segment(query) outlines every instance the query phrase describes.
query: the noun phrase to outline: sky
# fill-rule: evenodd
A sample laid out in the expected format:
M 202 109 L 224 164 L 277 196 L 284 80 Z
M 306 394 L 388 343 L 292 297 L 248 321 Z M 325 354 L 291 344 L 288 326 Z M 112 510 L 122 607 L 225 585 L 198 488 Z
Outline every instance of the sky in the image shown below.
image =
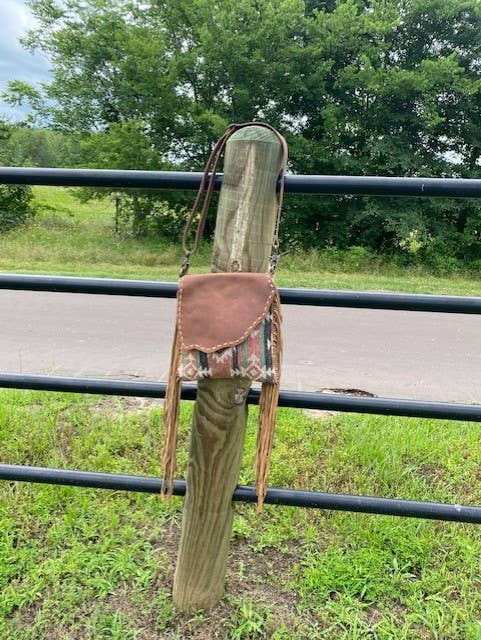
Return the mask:
M 35 21 L 24 0 L 0 0 L 0 95 L 7 87 L 7 83 L 12 80 L 22 80 L 34 85 L 49 79 L 49 62 L 40 52 L 33 55 L 23 49 L 18 40 L 20 36 L 24 35 L 30 28 L 35 27 Z M 11 107 L 0 100 L 0 118 L 11 122 L 21 120 L 27 112 L 23 107 Z

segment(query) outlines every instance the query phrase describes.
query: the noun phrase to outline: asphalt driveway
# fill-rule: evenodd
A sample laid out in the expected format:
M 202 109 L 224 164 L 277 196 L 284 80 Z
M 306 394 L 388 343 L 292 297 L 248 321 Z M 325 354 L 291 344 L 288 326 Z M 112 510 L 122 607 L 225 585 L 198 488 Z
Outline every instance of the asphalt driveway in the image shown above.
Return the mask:
M 310 391 L 335 388 L 355 388 L 382 396 L 469 402 L 481 402 L 481 321 L 479 316 L 414 312 L 285 306 L 283 388 Z M 166 380 L 176 301 L 164 299 L 1 290 L 0 371 L 13 372 L 158 380 Z

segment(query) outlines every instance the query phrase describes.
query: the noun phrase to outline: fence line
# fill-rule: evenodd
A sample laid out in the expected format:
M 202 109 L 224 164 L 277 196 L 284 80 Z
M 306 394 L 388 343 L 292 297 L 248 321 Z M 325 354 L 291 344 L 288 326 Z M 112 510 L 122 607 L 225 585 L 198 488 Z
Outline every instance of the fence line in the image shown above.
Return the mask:
M 469 179 L 325 176 L 288 175 L 286 179 L 286 191 L 292 193 L 385 196 L 456 197 L 481 198 L 481 180 Z M 265 503 L 476 523 L 481 523 L 481 507 L 304 491 L 275 488 L 267 491 Z M 0 184 L 36 184 L 66 186 L 97 186 L 121 188 L 177 189 L 196 189 L 200 184 L 201 173 L 24 168 L 0 167 Z M 279 405 L 287 407 L 323 409 L 352 412 L 481 422 L 481 405 L 451 403 L 288 391 L 281 391 Z M 281 299 L 284 304 L 289 304 L 474 314 L 481 314 L 481 298 L 453 296 L 281 288 Z M 175 283 L 53 276 L 0 274 L 0 289 L 8 289 L 172 298 L 176 296 L 177 287 Z M 115 380 L 98 378 L 76 378 L 2 373 L 0 377 L 0 387 L 143 397 L 164 397 L 166 385 L 160 382 Z M 163 479 L 127 475 L 0 464 L 0 479 L 158 493 Z M 257 496 L 254 488 L 238 486 L 232 499 L 256 502 Z M 182 398 L 194 400 L 197 386 L 187 384 L 182 386 Z M 175 480 L 174 494 L 185 495 L 185 481 Z M 251 390 L 247 400 L 254 404 L 259 403 L 259 391 Z M 222 184 L 222 175 L 217 175 L 216 188 Z
M 321 195 L 396 196 L 427 197 L 456 197 L 481 198 L 481 179 L 356 176 L 310 175 L 297 175 L 287 174 L 285 180 L 285 193 Z M 203 174 L 199 172 L 82 169 L 7 167 L 0 167 L 0 183 L 60 186 L 75 186 L 150 189 L 198 189 Z M 222 174 L 217 174 L 215 182 L 216 190 L 222 185 Z

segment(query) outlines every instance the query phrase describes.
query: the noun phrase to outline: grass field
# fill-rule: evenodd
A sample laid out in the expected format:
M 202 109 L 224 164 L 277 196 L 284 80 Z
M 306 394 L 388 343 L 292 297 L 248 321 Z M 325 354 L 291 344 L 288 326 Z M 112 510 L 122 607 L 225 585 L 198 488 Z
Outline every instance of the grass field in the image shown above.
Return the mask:
M 36 200 L 40 207 L 40 212 L 30 227 L 1 237 L 0 269 L 5 272 L 36 273 L 167 280 L 177 279 L 181 255 L 179 248 L 160 241 L 118 237 L 113 234 L 113 204 L 107 199 L 81 203 L 72 194 L 74 190 L 57 187 L 35 187 Z M 481 279 L 459 275 L 439 277 L 422 268 L 404 269 L 354 260 L 349 263 L 325 263 L 317 252 L 286 256 L 281 262 L 277 277 L 278 285 L 325 288 L 368 289 L 468 295 L 481 295 Z M 209 270 L 209 247 L 205 246 L 193 262 L 198 271 Z
M 209 613 L 179 614 L 173 610 L 170 594 L 179 535 L 181 500 L 166 505 L 156 496 L 52 486 L 5 483 L 0 484 L 0 638 L 7 640 L 132 640 L 175 639 L 222 640 L 413 639 L 475 640 L 481 638 L 481 596 L 480 583 L 481 529 L 469 525 L 267 506 L 259 517 L 252 506 L 237 504 L 226 593 L 220 605 Z M 471 423 L 344 415 L 312 417 L 300 411 L 280 410 L 271 481 L 271 485 L 475 504 L 481 502 L 479 427 Z M 131 400 L 4 390 L 0 395 L 1 461 L 5 462 L 153 475 L 159 472 L 158 458 L 161 435 L 161 409 Z M 251 409 L 241 483 L 252 483 L 256 409 Z M 180 446 L 180 475 L 185 467 L 191 404 L 184 402 Z
M 358 640 L 481 640 L 481 528 L 471 525 L 267 506 L 259 517 L 253 506 L 237 504 L 225 597 L 212 612 L 176 613 L 170 598 L 183 502 L 176 498 L 169 506 L 155 496 L 42 485 L 1 482 L 0 487 L 0 640 Z M 274 486 L 473 504 L 481 503 L 481 468 L 480 425 L 471 423 L 280 410 L 270 482 Z M 162 409 L 153 401 L 6 390 L 0 392 L 0 462 L 152 475 L 159 475 Z M 177 278 L 179 251 L 161 243 L 116 238 L 112 233 L 112 208 L 107 201 L 79 205 L 67 190 L 36 188 L 37 199 L 58 210 L 44 209 L 30 229 L 3 236 L 0 269 L 7 271 L 170 279 Z M 316 255 L 286 258 L 277 282 L 285 285 L 481 294 L 481 285 L 474 278 L 435 278 L 425 273 L 390 270 L 356 271 L 354 266 L 328 272 L 318 269 Z M 241 483 L 252 484 L 257 409 L 251 407 Z M 191 402 L 183 402 L 178 477 L 183 476 L 187 457 Z M 207 249 L 197 263 L 208 269 Z

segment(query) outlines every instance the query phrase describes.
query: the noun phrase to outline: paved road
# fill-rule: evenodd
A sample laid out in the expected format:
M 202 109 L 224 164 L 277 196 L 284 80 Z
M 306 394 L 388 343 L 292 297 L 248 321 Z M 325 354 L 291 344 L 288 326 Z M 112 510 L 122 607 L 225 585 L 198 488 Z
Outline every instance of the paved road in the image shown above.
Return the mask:
M 283 388 L 314 391 L 324 388 L 356 388 L 384 396 L 451 401 L 481 402 L 481 317 L 427 313 L 285 306 Z M 0 291 L 0 371 L 14 372 L 166 380 L 173 323 L 175 301 L 171 300 L 42 292 Z

